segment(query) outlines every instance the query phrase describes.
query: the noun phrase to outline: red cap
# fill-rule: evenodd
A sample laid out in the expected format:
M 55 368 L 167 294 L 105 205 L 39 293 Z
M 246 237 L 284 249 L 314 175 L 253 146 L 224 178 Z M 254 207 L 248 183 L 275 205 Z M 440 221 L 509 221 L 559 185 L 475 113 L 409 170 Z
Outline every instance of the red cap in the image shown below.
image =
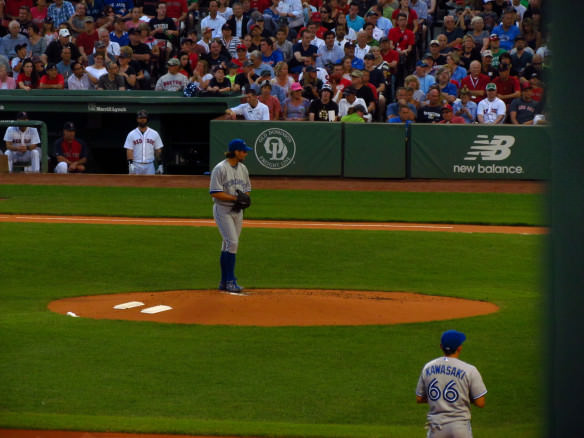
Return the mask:
M 453 107 L 449 104 L 445 104 L 441 109 L 442 113 L 444 111 L 453 111 Z
M 238 50 L 242 49 L 247 50 L 247 47 L 243 44 L 239 44 L 238 46 L 237 44 L 236 50 Z
M 311 20 L 315 22 L 320 22 L 322 21 L 321 16 L 322 15 L 318 12 L 313 12 L 311 16 Z

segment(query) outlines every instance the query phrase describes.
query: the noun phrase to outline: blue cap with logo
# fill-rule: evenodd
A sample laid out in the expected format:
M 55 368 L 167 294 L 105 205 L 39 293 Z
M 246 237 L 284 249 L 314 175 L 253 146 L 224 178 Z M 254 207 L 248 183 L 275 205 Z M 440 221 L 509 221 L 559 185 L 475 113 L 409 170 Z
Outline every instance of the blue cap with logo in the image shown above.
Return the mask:
M 229 142 L 229 152 L 233 152 L 237 150 L 246 151 L 252 151 L 253 149 L 246 144 L 245 140 L 238 138 L 234 139 Z
M 441 342 L 442 348 L 445 353 L 450 354 L 454 353 L 459 346 L 467 339 L 464 333 L 454 330 L 448 330 L 443 333 L 441 338 Z

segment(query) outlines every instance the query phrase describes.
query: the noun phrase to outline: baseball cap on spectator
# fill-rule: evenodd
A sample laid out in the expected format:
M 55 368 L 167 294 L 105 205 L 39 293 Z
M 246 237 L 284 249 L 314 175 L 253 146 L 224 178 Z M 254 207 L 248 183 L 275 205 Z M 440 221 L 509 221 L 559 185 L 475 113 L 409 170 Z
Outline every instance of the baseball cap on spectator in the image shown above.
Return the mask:
M 93 24 L 94 20 L 92 16 L 87 16 L 84 21 L 85 23 L 92 22 Z
M 19 112 L 17 115 L 16 119 L 19 120 L 28 120 L 29 118 L 27 113 L 25 112 Z
M 488 83 L 485 88 L 487 92 L 488 91 L 496 91 L 497 89 L 497 88 L 496 84 L 491 82 L 492 83 Z
M 357 77 L 361 78 L 363 75 L 362 71 L 358 70 L 353 70 L 351 73 L 351 77 Z
M 105 48 L 106 46 L 104 42 L 99 40 L 95 42 L 94 46 L 96 49 L 101 48 Z
M 66 121 L 68 122 L 65 122 L 63 129 L 69 131 L 75 131 L 76 129 L 74 123 L 70 121 Z
M 64 28 L 59 30 L 59 36 L 62 37 L 70 37 L 70 33 L 68 29 Z
M 355 46 L 355 44 L 350 41 L 349 41 L 345 43 L 344 48 L 354 48 Z
M 490 35 L 489 39 L 492 40 L 499 40 L 499 36 L 498 35 L 493 33 L 493 34 Z
M 384 36 L 385 37 L 380 38 L 379 42 L 381 43 L 384 42 L 388 42 L 390 41 L 388 37 Z
M 263 19 L 262 14 L 262 13 L 256 10 L 251 13 L 251 18 L 255 21 L 257 21 L 261 16 Z
M 427 67 L 427 64 L 426 63 L 422 61 L 419 61 L 416 63 L 416 67 Z
M 246 46 L 243 44 L 239 44 L 238 46 L 237 44 L 236 50 L 243 50 L 247 51 L 247 46 Z
M 352 86 L 344 88 L 343 93 L 343 95 L 356 94 L 356 89 L 353 87 Z
M 369 59 L 370 60 L 375 60 L 375 55 L 372 53 L 367 53 L 364 57 L 365 60 Z
M 293 91 L 297 91 L 302 90 L 302 87 L 300 83 L 296 82 L 295 82 L 290 86 L 290 90 Z
M 366 113 L 366 110 L 364 106 L 360 104 L 356 105 L 353 108 L 355 112 L 360 112 L 364 114 Z
M 250 34 L 255 28 L 259 28 L 261 29 L 259 25 L 255 24 L 253 24 L 250 28 Z
M 319 12 L 315 12 L 311 14 L 311 20 L 314 22 L 320 22 L 322 21 L 321 14 Z
M 305 66 L 305 72 L 316 72 L 316 71 L 315 67 L 311 66 L 307 66 L 306 68 Z
M 231 140 L 228 145 L 229 151 L 229 152 L 233 152 L 237 150 L 244 151 L 252 151 L 253 149 L 246 144 L 245 140 L 238 138 Z
M 366 17 L 374 16 L 378 16 L 378 13 L 375 11 L 371 10 L 366 13 Z
M 332 93 L 332 89 L 330 85 L 328 84 L 324 84 L 321 89 L 320 92 L 321 94 L 323 91 L 327 91 L 331 93 Z
M 55 63 L 48 63 L 46 67 L 47 72 L 49 70 L 56 69 L 57 67 Z
M 254 65 L 253 61 L 249 60 L 246 60 L 243 64 L 244 67 L 250 67 Z
M 167 63 L 168 66 L 176 66 L 180 65 L 180 61 L 176 58 L 170 58 Z
M 271 78 L 271 74 L 270 70 L 266 69 L 262 70 L 261 69 L 260 76 L 264 77 L 262 76 L 270 76 Z
M 231 26 L 230 28 L 229 24 L 225 23 L 221 28 L 223 30 L 231 30 Z
M 430 46 L 434 45 L 438 45 L 439 46 L 440 44 L 438 40 L 434 39 L 435 40 L 431 40 L 430 45 Z
M 269 80 L 266 80 L 261 83 L 261 88 L 266 87 L 266 86 L 272 88 L 271 85 L 271 84 Z
M 486 56 L 493 57 L 492 51 L 490 50 L 486 50 L 482 53 L 482 57 L 488 57 Z
M 459 43 L 452 46 L 452 47 L 457 50 L 462 50 L 462 45 Z
M 214 31 L 213 30 L 213 28 L 207 27 L 205 28 L 204 29 L 202 33 L 206 33 Z
M 464 333 L 453 330 L 448 330 L 443 333 L 441 337 L 441 344 L 443 351 L 449 354 L 454 353 L 457 349 L 466 339 L 466 337 Z
M 32 57 L 31 60 L 33 63 L 34 64 L 38 63 L 39 62 L 43 62 L 41 58 L 38 56 L 36 55 Z
M 462 95 L 470 94 L 470 91 L 468 87 L 465 86 L 461 88 L 459 94 Z
M 441 112 L 449 111 L 453 111 L 453 109 L 451 105 L 450 104 L 446 104 L 441 108 Z

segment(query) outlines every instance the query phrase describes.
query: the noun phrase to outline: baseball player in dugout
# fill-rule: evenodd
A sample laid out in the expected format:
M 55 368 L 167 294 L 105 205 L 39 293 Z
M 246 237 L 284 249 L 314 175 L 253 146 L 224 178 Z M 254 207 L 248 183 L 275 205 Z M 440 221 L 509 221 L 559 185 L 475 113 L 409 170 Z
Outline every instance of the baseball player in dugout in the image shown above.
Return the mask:
M 233 294 L 241 294 L 244 288 L 239 286 L 234 272 L 240 234 L 242 229 L 243 215 L 243 210 L 249 207 L 251 203 L 249 195 L 251 188 L 248 170 L 243 162 L 251 149 L 244 140 L 237 138 L 229 141 L 228 150 L 225 154 L 225 159 L 216 165 L 212 171 L 210 181 L 210 194 L 214 202 L 213 215 L 222 238 L 220 261 L 221 273 L 221 278 L 218 289 Z
M 153 175 L 156 173 L 163 174 L 163 166 L 161 162 L 162 149 L 164 145 L 158 132 L 153 129 L 148 127 L 148 113 L 144 110 L 139 110 L 136 117 L 138 126 L 128 134 L 124 145 L 128 162 L 128 166 L 129 174 L 142 175 Z
M 23 126 L 9 126 L 6 131 L 4 138 L 6 149 L 5 154 L 7 157 L 9 172 L 13 172 L 13 164 L 20 164 L 24 165 L 24 171 L 37 173 L 40 172 L 40 139 L 37 129 L 33 127 Z M 26 112 L 21 112 L 17 114 L 17 120 L 22 121 L 30 120 Z
M 459 359 L 463 343 L 467 337 L 462 333 L 454 330 L 448 330 L 442 334 L 440 347 L 445 355 L 427 363 L 423 368 L 416 389 L 416 403 L 429 403 L 426 428 L 428 431 L 427 438 L 472 438 L 471 417 L 470 407 L 471 403 L 480 408 L 485 407 L 485 397 L 487 389 L 477 368 Z
M 63 132 L 63 136 L 59 138 L 55 141 L 54 148 L 58 162 L 54 169 L 55 173 L 63 174 L 84 172 L 86 170 L 87 156 L 87 147 L 83 140 L 76 138 L 76 129 L 73 122 L 69 121 L 64 124 Z

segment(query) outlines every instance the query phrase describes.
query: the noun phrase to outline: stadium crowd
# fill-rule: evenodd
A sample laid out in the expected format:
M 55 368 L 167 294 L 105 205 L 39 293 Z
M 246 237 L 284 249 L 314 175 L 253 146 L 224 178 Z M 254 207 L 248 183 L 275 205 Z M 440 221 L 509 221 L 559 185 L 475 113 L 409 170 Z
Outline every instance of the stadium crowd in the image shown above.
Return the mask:
M 341 0 L 194 0 L 85 0 L 77 2 L 66 0 L 0 0 L 0 89 L 69 89 L 182 91 L 186 97 L 247 95 L 246 103 L 227 111 L 229 117 L 258 120 L 371 121 L 436 123 L 501 123 L 526 124 L 543 123 L 546 119 L 544 71 L 550 68 L 549 32 L 544 25 L 541 0 Z

